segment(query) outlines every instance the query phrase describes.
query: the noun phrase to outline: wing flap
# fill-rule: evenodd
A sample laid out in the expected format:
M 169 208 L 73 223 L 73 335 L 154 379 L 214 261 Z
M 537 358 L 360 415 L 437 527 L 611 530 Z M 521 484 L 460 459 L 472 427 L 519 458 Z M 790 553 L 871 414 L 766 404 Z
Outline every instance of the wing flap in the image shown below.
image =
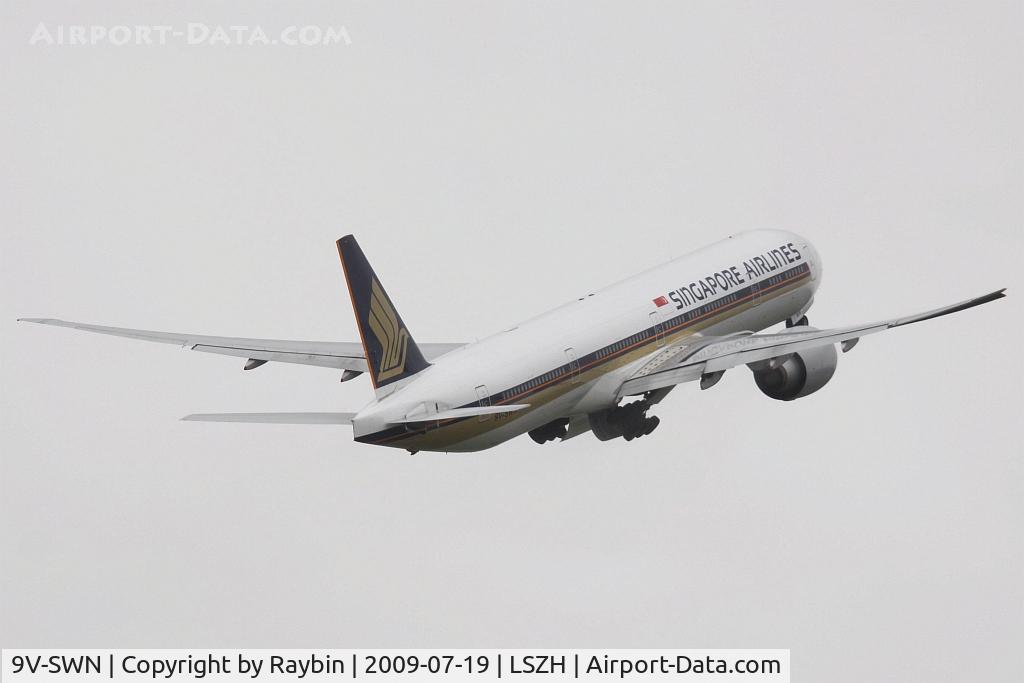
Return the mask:
M 367 365 L 363 357 L 355 357 L 326 353 L 312 353 L 305 351 L 287 349 L 279 347 L 275 348 L 259 348 L 243 345 L 231 346 L 204 344 L 197 344 L 190 347 L 192 350 L 264 361 L 283 362 L 349 370 L 366 373 Z M 293 343 L 297 348 L 301 348 L 301 342 Z
M 88 324 L 49 318 L 22 318 L 18 321 L 55 326 L 152 342 L 174 344 L 198 351 L 266 361 L 285 362 L 364 372 L 368 370 L 361 343 L 344 342 L 300 341 L 186 334 Z M 450 343 L 420 344 L 427 359 L 434 359 L 464 345 Z
M 642 394 L 659 389 L 701 379 L 703 372 L 703 364 L 674 368 L 632 378 L 623 383 L 618 393 L 619 397 L 629 396 Z

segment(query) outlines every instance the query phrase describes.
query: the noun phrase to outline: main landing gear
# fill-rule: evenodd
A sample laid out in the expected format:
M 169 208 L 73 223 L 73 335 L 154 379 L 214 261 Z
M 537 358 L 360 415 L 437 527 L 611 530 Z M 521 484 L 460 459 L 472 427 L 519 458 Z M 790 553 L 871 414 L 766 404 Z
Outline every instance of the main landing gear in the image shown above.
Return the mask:
M 560 418 L 528 432 L 530 438 L 539 444 L 566 437 L 569 422 L 569 418 Z
M 646 412 L 650 406 L 646 401 L 642 400 L 619 407 L 616 417 L 622 424 L 622 436 L 627 441 L 648 435 L 654 431 L 660 424 L 660 419 L 655 416 L 647 416 Z
M 660 425 L 660 418 L 653 416 L 647 416 L 646 412 L 668 392 L 659 390 L 655 392 L 649 392 L 640 400 L 627 404 L 596 413 L 592 413 L 589 417 L 590 426 L 596 437 L 603 441 L 621 437 L 628 441 L 650 434 Z

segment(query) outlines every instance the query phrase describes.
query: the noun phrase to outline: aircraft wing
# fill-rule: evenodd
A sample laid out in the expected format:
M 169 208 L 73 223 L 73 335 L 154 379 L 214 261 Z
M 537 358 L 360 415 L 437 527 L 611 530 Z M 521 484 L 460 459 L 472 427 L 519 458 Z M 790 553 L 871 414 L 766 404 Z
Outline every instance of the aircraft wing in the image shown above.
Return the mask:
M 286 413 L 214 413 L 190 414 L 180 419 L 184 421 L 226 422 L 257 423 L 282 424 L 351 424 L 355 413 L 303 412 L 288 412 Z
M 863 336 L 957 312 L 1004 297 L 1005 288 L 992 293 L 922 313 L 868 324 L 829 329 L 801 331 L 801 327 L 793 327 L 777 334 L 762 334 L 742 333 L 721 337 L 706 337 L 696 336 L 681 343 L 670 346 L 657 353 L 620 387 L 619 396 L 635 395 L 711 376 L 736 366 L 767 362 L 819 346 L 841 343 L 843 352 L 849 351 Z
M 265 362 L 269 361 L 294 363 L 350 370 L 354 372 L 367 372 L 367 365 L 361 343 L 278 340 L 184 334 L 94 325 L 47 318 L 23 318 L 19 321 L 50 325 L 147 341 L 174 344 L 194 350 L 239 357 Z M 464 345 L 455 343 L 419 344 L 428 361 Z

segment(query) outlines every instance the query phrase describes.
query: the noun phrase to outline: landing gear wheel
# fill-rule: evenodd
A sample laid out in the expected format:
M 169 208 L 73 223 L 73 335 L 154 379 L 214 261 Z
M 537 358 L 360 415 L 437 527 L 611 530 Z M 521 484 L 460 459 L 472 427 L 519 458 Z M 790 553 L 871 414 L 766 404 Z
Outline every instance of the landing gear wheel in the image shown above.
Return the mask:
M 660 423 L 660 418 L 653 416 L 646 419 L 644 424 L 643 435 L 648 435 L 654 431 Z

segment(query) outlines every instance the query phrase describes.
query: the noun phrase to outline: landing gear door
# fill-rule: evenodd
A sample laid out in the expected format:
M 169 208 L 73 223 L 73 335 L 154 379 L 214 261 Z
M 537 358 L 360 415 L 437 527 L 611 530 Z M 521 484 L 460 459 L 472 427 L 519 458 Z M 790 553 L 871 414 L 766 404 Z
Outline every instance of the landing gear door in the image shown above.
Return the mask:
M 478 398 L 479 405 L 482 407 L 489 407 L 491 404 L 489 391 L 485 385 L 479 385 L 475 387 L 475 391 Z M 488 414 L 479 415 L 478 421 L 483 422 L 491 419 L 492 415 Z
M 565 355 L 568 362 L 571 380 L 573 384 L 578 383 L 580 379 L 580 370 L 578 358 L 576 353 L 572 347 L 570 347 L 565 349 Z

